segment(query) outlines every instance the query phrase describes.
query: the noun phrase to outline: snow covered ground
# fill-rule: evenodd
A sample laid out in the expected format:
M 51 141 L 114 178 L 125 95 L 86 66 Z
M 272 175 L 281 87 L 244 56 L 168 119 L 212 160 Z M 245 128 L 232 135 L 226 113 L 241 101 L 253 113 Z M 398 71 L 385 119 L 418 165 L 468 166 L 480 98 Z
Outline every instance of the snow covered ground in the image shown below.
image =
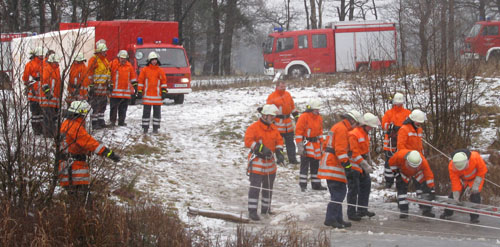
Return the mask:
M 246 215 L 247 209 L 248 178 L 245 173 L 247 164 L 246 157 L 248 151 L 243 144 L 243 138 L 246 128 L 259 117 L 255 109 L 264 103 L 268 95 L 274 90 L 273 85 L 266 87 L 249 87 L 196 91 L 186 96 L 184 104 L 176 105 L 167 100 L 167 104 L 162 106 L 162 119 L 160 133 L 143 135 L 141 127 L 142 105 L 128 106 L 127 126 L 95 131 L 96 137 L 111 145 L 117 153 L 132 152 L 135 145 L 146 145 L 152 151 L 145 154 L 134 154 L 123 157 L 123 162 L 133 164 L 133 168 L 124 172 L 129 179 L 138 176 L 136 188 L 150 193 L 166 205 L 177 208 L 180 216 L 187 224 L 227 236 L 235 233 L 236 224 L 216 219 L 187 215 L 187 206 L 204 209 L 219 210 Z M 258 229 L 284 229 L 294 223 L 304 232 L 315 234 L 322 230 L 327 231 L 334 246 L 440 246 L 451 243 L 457 246 L 500 246 L 500 219 L 482 216 L 480 225 L 488 228 L 468 225 L 468 215 L 455 214 L 455 223 L 420 218 L 417 205 L 410 205 L 410 212 L 416 215 L 406 220 L 400 220 L 397 205 L 394 201 L 395 189 L 379 189 L 383 178 L 383 160 L 378 160 L 379 165 L 372 175 L 373 179 L 370 209 L 378 214 L 374 217 L 357 222 L 349 230 L 334 230 L 323 225 L 324 217 L 329 195 L 327 191 L 313 191 L 301 192 L 298 183 L 298 166 L 279 167 L 274 189 L 272 208 L 276 215 L 246 226 Z M 346 83 L 339 83 L 327 88 L 289 88 L 299 110 L 304 110 L 306 104 L 311 98 L 334 99 L 351 94 Z M 498 100 L 490 100 L 484 104 L 499 104 Z M 435 208 L 434 212 L 438 215 L 443 211 Z M 492 82 L 500 86 L 499 79 Z M 325 131 L 332 126 L 324 126 Z

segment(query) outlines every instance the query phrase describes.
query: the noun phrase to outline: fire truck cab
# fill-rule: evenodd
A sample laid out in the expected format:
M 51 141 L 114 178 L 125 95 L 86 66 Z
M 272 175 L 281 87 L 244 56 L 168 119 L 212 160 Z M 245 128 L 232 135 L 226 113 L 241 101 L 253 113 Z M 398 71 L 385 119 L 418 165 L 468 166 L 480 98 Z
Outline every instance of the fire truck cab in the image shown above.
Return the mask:
M 462 54 L 463 58 L 468 59 L 482 59 L 488 61 L 492 58 L 500 59 L 500 35 L 499 33 L 500 21 L 491 21 L 480 21 L 475 24 L 467 35 L 465 39 L 465 46 L 463 51 L 462 49 Z

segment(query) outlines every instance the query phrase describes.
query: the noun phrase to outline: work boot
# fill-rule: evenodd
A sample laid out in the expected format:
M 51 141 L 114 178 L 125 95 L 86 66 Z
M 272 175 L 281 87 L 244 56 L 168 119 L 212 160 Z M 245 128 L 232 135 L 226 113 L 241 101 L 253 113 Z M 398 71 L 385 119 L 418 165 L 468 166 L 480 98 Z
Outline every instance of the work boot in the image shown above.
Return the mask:
M 435 214 L 430 211 L 423 211 L 422 214 L 423 216 L 433 218 L 435 217 Z
M 110 124 L 111 128 L 112 127 L 116 126 L 116 122 L 115 121 L 111 121 Z
M 361 221 L 361 217 L 359 215 L 355 214 L 353 215 L 348 215 L 348 219 L 354 221 Z
M 451 215 L 444 213 L 443 212 L 440 216 L 440 219 L 449 220 L 451 220 Z
M 470 223 L 476 224 L 480 222 L 479 220 L 479 216 L 475 215 L 473 216 L 471 216 L 470 219 Z
M 154 134 L 158 134 L 159 133 L 158 128 L 153 128 L 153 132 Z
M 306 186 L 300 186 L 301 188 L 301 192 L 306 192 Z
M 352 223 L 347 221 L 343 221 L 343 219 L 340 223 L 345 227 L 343 228 L 351 227 L 352 225 Z
M 318 190 L 322 191 L 323 190 L 327 190 L 327 188 L 322 186 L 323 185 L 316 185 L 314 186 L 313 184 L 312 189 L 314 190 Z
M 127 124 L 123 122 L 119 122 L 118 125 L 119 126 L 127 126 Z
M 408 211 L 400 211 L 400 216 L 399 217 L 400 219 L 404 219 L 408 218 Z
M 293 165 L 300 164 L 296 159 L 294 160 L 289 161 L 290 164 L 295 164 Z
M 326 222 L 325 220 L 324 225 L 333 227 L 334 228 L 341 229 L 345 228 L 343 224 L 336 221 L 330 222 Z
M 146 134 L 148 133 L 148 128 L 143 128 L 143 133 Z
M 257 211 L 249 211 L 249 218 L 254 221 L 260 221 L 260 217 L 258 216 Z
M 362 212 L 358 212 L 358 216 L 362 217 L 367 216 L 371 218 L 372 217 L 376 215 L 374 212 L 366 211 L 360 211 Z

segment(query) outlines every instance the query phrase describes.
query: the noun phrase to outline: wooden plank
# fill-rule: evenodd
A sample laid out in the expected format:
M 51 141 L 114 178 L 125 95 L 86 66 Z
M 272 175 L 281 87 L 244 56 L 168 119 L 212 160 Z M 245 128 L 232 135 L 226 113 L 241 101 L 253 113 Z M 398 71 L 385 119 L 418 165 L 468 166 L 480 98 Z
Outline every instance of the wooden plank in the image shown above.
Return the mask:
M 191 214 L 195 215 L 199 215 L 211 218 L 215 218 L 233 222 L 242 223 L 248 223 L 251 221 L 246 217 L 242 215 L 244 214 L 237 214 L 223 211 L 219 211 L 200 209 L 192 207 L 188 207 L 188 212 Z

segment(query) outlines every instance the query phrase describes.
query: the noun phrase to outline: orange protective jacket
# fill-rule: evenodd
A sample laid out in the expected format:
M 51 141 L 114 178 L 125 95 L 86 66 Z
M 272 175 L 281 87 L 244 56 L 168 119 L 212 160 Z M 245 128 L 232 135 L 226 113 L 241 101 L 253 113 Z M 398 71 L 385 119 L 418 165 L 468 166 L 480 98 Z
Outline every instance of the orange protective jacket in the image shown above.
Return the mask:
M 383 144 L 383 149 L 386 151 L 396 152 L 397 146 L 397 132 L 392 134 L 392 139 L 387 133 L 389 126 L 392 124 L 398 128 L 402 126 L 404 122 L 411 112 L 411 111 L 401 106 L 395 105 L 385 113 L 382 119 L 382 127 L 385 132 Z
M 363 174 L 363 170 L 359 164 L 364 160 L 363 155 L 368 154 L 370 145 L 370 138 L 368 134 L 364 129 L 364 128 L 359 126 L 348 132 L 349 143 L 350 149 L 352 152 L 350 159 L 351 164 L 353 169 Z
M 113 65 L 112 76 L 113 90 L 110 97 L 113 98 L 121 98 L 130 99 L 132 94 L 134 93 L 134 89 L 131 83 L 137 81 L 137 76 L 135 70 L 127 60 L 123 65 L 120 63 Z
M 48 64 L 43 67 L 43 73 L 41 87 L 41 96 L 40 107 L 47 107 L 58 108 L 60 107 L 59 102 L 59 97 L 61 94 L 61 83 L 60 70 L 58 64 Z M 52 97 L 49 101 L 46 96 L 44 91 L 43 93 L 43 88 L 48 85 L 51 95 L 52 93 Z
M 138 81 L 138 91 L 143 91 L 143 104 L 148 105 L 162 105 L 161 92 L 163 89 L 167 90 L 167 83 L 165 74 L 159 66 L 150 64 L 143 68 L 140 73 Z
M 427 186 L 430 188 L 434 188 L 435 184 L 434 183 L 434 176 L 427 161 L 421 153 L 422 162 L 420 166 L 416 169 L 409 168 L 406 164 L 406 155 L 413 150 L 404 149 L 398 150 L 389 160 L 389 165 L 394 174 L 400 174 L 402 178 L 405 183 L 409 183 L 410 180 L 413 176 L 420 183 L 426 182 Z
M 244 139 L 245 147 L 249 148 L 252 150 L 258 145 L 262 144 L 269 149 L 274 153 L 278 148 L 283 149 L 283 139 L 277 129 L 275 125 L 271 124 L 269 125 L 265 123 L 260 120 L 258 120 L 248 127 L 246 131 Z M 253 155 L 251 150 L 248 156 L 249 164 L 248 170 L 252 173 L 263 175 L 275 174 L 277 170 L 276 162 L 275 162 L 274 158 L 270 159 L 265 159 L 257 157 Z
M 300 117 L 297 123 L 296 128 L 295 139 L 296 143 L 305 142 L 304 148 L 305 156 L 319 160 L 321 156 L 322 151 L 321 151 L 323 140 L 322 133 L 323 135 L 323 120 L 321 115 L 310 112 L 304 112 Z
M 31 101 L 38 101 L 41 99 L 40 96 L 41 92 L 40 91 L 40 81 L 42 78 L 42 66 L 43 62 L 40 58 L 36 57 L 35 57 L 25 65 L 25 68 L 22 79 L 24 83 L 25 86 L 29 87 L 28 91 L 28 100 Z M 32 85 L 28 85 L 31 83 L 30 80 L 34 80 L 35 81 Z
M 408 118 L 401 127 L 398 132 L 397 143 L 397 150 L 409 149 L 410 150 L 416 150 L 423 154 L 423 145 L 422 141 L 423 135 L 423 131 L 421 127 L 415 128 L 410 119 Z
M 266 104 L 273 104 L 279 109 L 279 113 L 275 119 L 275 124 L 278 129 L 279 133 L 286 133 L 293 132 L 293 127 L 292 120 L 289 115 L 293 112 L 297 112 L 293 99 L 289 92 L 285 90 L 276 90 L 268 96 Z
M 67 149 L 71 159 L 77 155 L 85 158 L 90 152 L 94 152 L 95 154 L 102 155 L 106 147 L 92 137 L 85 129 L 85 122 L 83 117 L 72 119 L 67 119 L 61 124 L 60 133 L 65 136 L 65 141 L 68 146 Z M 74 160 L 70 163 L 67 161 L 60 162 L 59 167 L 59 177 L 61 186 L 76 185 L 88 185 L 90 182 L 90 169 L 85 159 L 81 160 Z M 70 177 L 70 173 L 69 169 L 71 169 L 71 179 Z
M 90 82 L 90 86 L 94 87 L 96 96 L 107 96 L 107 86 L 111 79 L 111 66 L 109 62 L 106 57 L 101 54 L 97 54 L 90 58 L 88 65 L 88 74 Z
M 318 171 L 318 178 L 323 179 L 333 180 L 345 183 L 347 183 L 346 175 L 345 174 L 345 170 L 341 164 L 348 161 L 349 157 L 348 153 L 350 148 L 348 138 L 348 132 L 352 130 L 352 127 L 348 120 L 345 119 L 332 126 L 332 127 L 328 133 L 328 135 L 324 144 L 324 148 L 325 152 L 323 153 Z M 299 119 L 303 117 L 301 116 Z
M 460 171 L 454 168 L 452 160 L 450 162 L 448 167 L 450 179 L 451 180 L 452 192 L 457 191 L 461 192 L 463 188 L 468 187 L 472 188 L 474 181 L 477 176 L 482 177 L 482 181 L 478 190 L 481 191 L 484 183 L 484 179 L 486 174 L 488 170 L 486 165 L 484 161 L 481 157 L 479 153 L 474 151 L 472 151 L 468 154 L 469 158 L 469 163 L 467 168 Z
M 68 86 L 67 91 L 68 89 L 68 95 L 66 101 L 69 103 L 75 100 L 83 100 L 81 99 L 88 100 L 88 88 L 89 82 L 87 74 L 87 66 L 83 63 L 73 63 L 70 69 L 69 79 Z

